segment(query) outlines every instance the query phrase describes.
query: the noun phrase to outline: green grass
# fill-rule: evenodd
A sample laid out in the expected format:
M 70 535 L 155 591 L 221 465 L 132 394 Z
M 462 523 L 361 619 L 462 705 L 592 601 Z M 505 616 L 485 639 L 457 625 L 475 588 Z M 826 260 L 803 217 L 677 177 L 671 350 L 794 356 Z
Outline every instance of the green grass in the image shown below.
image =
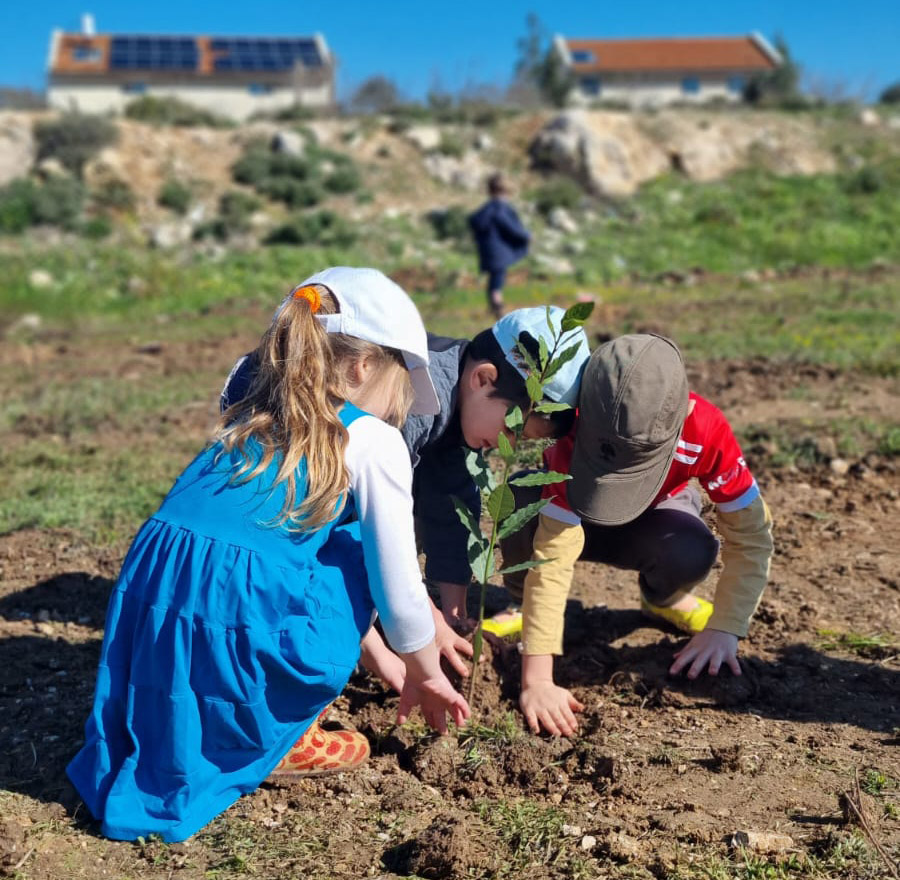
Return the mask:
M 879 633 L 866 635 L 850 631 L 846 632 L 841 632 L 834 630 L 824 629 L 819 631 L 821 649 L 827 651 L 844 650 L 868 659 L 881 659 L 900 651 L 900 645 L 889 636 Z

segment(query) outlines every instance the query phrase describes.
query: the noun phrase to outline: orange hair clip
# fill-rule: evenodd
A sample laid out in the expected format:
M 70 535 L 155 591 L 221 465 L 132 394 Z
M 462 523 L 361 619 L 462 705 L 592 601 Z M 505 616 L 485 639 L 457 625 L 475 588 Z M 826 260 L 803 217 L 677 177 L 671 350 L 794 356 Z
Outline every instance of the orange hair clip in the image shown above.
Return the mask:
M 321 306 L 321 297 L 316 287 L 310 285 L 301 287 L 295 290 L 292 295 L 293 299 L 305 299 L 309 304 L 310 310 L 314 315 Z

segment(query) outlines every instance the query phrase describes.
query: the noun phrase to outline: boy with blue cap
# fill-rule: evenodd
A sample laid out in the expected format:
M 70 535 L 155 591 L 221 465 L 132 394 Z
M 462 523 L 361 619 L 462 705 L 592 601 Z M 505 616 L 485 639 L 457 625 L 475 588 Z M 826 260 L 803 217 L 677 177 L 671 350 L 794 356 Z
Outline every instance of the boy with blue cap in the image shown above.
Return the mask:
M 505 417 L 510 406 L 529 407 L 525 381 L 527 374 L 515 348 L 521 343 L 536 356 L 541 336 L 549 341 L 551 326 L 559 333 L 564 312 L 559 306 L 515 309 L 470 341 L 428 334 L 429 368 L 440 404 L 440 412 L 434 415 L 410 415 L 401 430 L 413 463 L 413 493 L 417 532 L 425 558 L 425 580 L 440 596 L 442 615 L 437 615 L 437 641 L 443 655 L 462 676 L 469 673 L 459 654 L 472 655 L 472 646 L 453 631 L 450 626 L 466 620 L 466 597 L 472 574 L 468 558 L 468 534 L 455 512 L 451 496 L 460 497 L 478 518 L 481 497 L 465 462 L 466 448 L 493 449 L 501 432 L 506 432 Z M 576 357 L 566 363 L 543 389 L 547 400 L 575 406 L 582 372 L 589 356 L 587 337 L 580 327 L 575 338 L 581 344 Z M 570 430 L 574 419 L 574 409 L 547 415 L 533 413 L 527 422 L 524 436 L 529 439 L 562 437 Z M 222 393 L 222 408 L 242 398 L 256 369 L 250 355 L 237 362 Z M 499 628 L 502 635 L 520 630 L 521 616 Z M 487 630 L 498 629 L 491 621 L 485 621 Z

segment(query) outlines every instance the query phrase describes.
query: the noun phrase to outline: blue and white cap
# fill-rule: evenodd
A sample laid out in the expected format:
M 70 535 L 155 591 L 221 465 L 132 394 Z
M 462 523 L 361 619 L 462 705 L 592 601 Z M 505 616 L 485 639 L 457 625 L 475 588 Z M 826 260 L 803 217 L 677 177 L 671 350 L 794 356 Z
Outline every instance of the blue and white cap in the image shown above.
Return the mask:
M 429 372 L 429 358 L 426 330 L 416 307 L 405 291 L 380 271 L 370 268 L 332 267 L 307 278 L 288 295 L 286 302 L 298 288 L 318 284 L 325 286 L 335 296 L 340 308 L 340 313 L 314 316 L 327 332 L 344 334 L 400 351 L 410 375 L 415 398 L 410 414 L 433 415 L 440 412 L 440 403 Z
M 526 379 L 530 371 L 518 352 L 517 346 L 523 334 L 530 336 L 537 342 L 542 336 L 549 348 L 553 349 L 553 338 L 560 335 L 565 310 L 555 306 L 518 309 L 510 312 L 494 324 L 492 332 L 507 360 Z M 566 332 L 563 343 L 557 354 L 574 345 L 579 345 L 576 355 L 561 367 L 544 386 L 544 396 L 553 401 L 576 406 L 582 373 L 590 355 L 587 337 L 581 326 L 574 330 Z

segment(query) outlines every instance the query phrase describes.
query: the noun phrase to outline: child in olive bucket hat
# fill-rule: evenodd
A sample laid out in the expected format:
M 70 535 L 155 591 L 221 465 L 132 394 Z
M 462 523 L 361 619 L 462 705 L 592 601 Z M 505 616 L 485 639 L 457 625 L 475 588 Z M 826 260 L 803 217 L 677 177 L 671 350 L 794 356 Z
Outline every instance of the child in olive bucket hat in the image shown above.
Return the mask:
M 681 354 L 673 342 L 661 336 L 640 334 L 617 337 L 598 348 L 591 356 L 582 379 L 577 422 L 573 430 L 544 453 L 546 468 L 571 475 L 572 480 L 544 487 L 542 495 L 550 501 L 530 531 L 526 529 L 502 543 L 505 566 L 530 557 L 549 561 L 527 572 L 519 584 L 524 587 L 524 615 L 521 707 L 531 728 L 569 736 L 578 727 L 574 713 L 583 708 L 571 693 L 553 683 L 553 654 L 561 654 L 565 605 L 576 560 L 599 562 L 639 572 L 642 611 L 693 635 L 687 645 L 678 651 L 669 672 L 695 678 L 706 668 L 715 676 L 724 662 L 736 676 L 742 674 L 737 658 L 738 639 L 745 636 L 766 583 L 772 550 L 771 517 L 726 418 L 713 404 L 689 390 Z M 692 594 L 691 589 L 705 579 L 717 557 L 720 544 L 700 517 L 701 499 L 691 480 L 697 480 L 715 505 L 724 566 L 717 584 L 714 605 Z M 516 506 L 535 500 L 519 489 Z

